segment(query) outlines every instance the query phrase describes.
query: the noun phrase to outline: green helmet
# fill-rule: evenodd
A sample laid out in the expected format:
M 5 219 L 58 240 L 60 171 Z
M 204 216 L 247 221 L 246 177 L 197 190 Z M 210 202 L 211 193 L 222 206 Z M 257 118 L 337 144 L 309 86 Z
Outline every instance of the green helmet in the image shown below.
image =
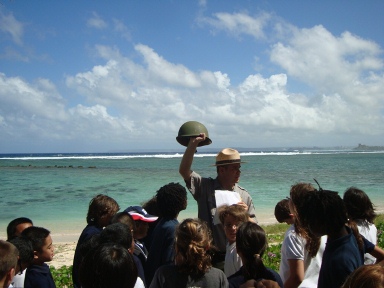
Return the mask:
M 208 145 L 212 143 L 211 139 L 209 137 L 208 131 L 205 126 L 201 123 L 196 121 L 188 121 L 183 124 L 180 128 L 177 136 L 176 139 L 180 144 L 187 147 L 191 136 L 192 137 L 196 137 L 201 133 L 205 133 L 206 137 L 206 139 L 198 144 L 199 147 L 202 146 Z

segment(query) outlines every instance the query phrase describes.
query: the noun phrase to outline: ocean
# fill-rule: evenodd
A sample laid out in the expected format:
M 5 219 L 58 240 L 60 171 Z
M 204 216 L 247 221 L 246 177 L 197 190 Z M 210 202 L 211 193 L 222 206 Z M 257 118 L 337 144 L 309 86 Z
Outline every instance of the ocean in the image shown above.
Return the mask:
M 149 153 L 29 154 L 0 154 L 0 238 L 6 238 L 6 226 L 12 219 L 22 216 L 31 218 L 35 225 L 44 227 L 52 231 L 53 235 L 77 235 L 85 227 L 88 205 L 93 196 L 102 193 L 113 197 L 119 204 L 122 210 L 131 205 L 139 205 L 152 197 L 160 187 L 170 182 L 185 184 L 178 173 L 178 169 L 182 154 L 173 152 L 161 153 Z M 275 219 L 273 214 L 276 203 L 287 196 L 292 185 L 298 182 L 310 182 L 314 184 L 315 177 L 323 188 L 336 191 L 342 196 L 347 187 L 354 186 L 365 191 L 381 213 L 384 209 L 383 191 L 384 187 L 384 151 L 376 152 L 358 152 L 351 150 L 311 150 L 309 151 L 241 151 L 241 158 L 248 163 L 242 164 L 240 185 L 248 190 L 253 198 L 260 224 L 274 223 Z M 191 169 L 204 176 L 216 177 L 216 170 L 213 165 L 216 153 L 197 152 Z M 190 217 L 197 217 L 197 204 L 188 192 L 188 208 L 180 214 L 179 219 Z

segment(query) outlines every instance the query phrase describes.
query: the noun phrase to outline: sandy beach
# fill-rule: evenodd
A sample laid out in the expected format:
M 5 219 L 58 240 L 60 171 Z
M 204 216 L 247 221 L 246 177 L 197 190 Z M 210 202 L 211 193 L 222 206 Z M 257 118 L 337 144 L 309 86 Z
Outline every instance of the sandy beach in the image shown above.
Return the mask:
M 54 244 L 55 250 L 55 255 L 53 261 L 47 264 L 56 268 L 59 268 L 63 266 L 68 266 L 72 265 L 73 261 L 74 254 L 77 242 L 57 242 Z
M 51 230 L 51 234 L 53 242 L 55 249 L 55 255 L 53 260 L 48 264 L 57 268 L 64 266 L 68 266 L 72 265 L 75 250 L 77 241 L 80 235 L 82 230 L 85 226 L 85 222 L 84 224 L 77 223 L 76 227 L 71 226 L 76 230 L 69 229 L 69 230 L 61 228 L 57 226 L 53 226 Z M 274 215 L 270 213 L 262 213 L 258 214 L 258 221 L 260 225 L 269 225 L 277 223 L 276 218 L 275 220 Z M 184 212 L 179 215 L 179 222 L 186 218 L 192 218 L 197 216 Z M 384 213 L 384 207 L 380 206 L 376 208 L 376 212 L 381 214 Z
M 80 235 L 82 230 L 85 226 L 80 228 L 78 226 L 75 231 L 68 231 L 68 230 L 63 233 L 63 231 L 57 231 L 55 228 L 51 229 L 51 234 L 53 242 L 55 249 L 55 255 L 53 260 L 48 264 L 57 268 L 64 266 L 68 266 L 72 265 L 75 250 L 77 241 Z M 264 225 L 272 224 L 277 223 L 273 215 L 268 213 L 258 215 L 259 224 Z M 192 218 L 197 216 L 190 214 L 184 212 L 179 215 L 179 222 L 186 218 Z

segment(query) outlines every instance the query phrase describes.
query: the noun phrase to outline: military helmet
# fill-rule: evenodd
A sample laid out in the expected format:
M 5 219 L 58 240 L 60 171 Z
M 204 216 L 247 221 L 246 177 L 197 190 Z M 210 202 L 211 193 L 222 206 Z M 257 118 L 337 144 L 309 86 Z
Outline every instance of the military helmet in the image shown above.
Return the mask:
M 176 139 L 180 144 L 187 147 L 191 136 L 192 137 L 196 137 L 201 133 L 205 133 L 206 137 L 206 139 L 198 144 L 199 147 L 211 144 L 212 142 L 209 136 L 207 128 L 201 123 L 196 121 L 188 121 L 183 124 L 180 128 L 177 136 Z

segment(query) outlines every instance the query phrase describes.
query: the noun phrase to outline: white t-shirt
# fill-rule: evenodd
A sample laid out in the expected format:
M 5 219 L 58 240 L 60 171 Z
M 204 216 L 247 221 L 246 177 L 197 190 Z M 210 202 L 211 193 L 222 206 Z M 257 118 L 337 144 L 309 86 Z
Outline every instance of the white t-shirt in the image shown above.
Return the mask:
M 295 228 L 293 224 L 287 229 L 285 234 L 281 249 L 281 260 L 279 269 L 279 273 L 284 284 L 284 282 L 289 278 L 290 269 L 288 260 L 292 259 L 297 260 L 304 260 L 304 254 L 305 240 L 295 232 Z
M 236 242 L 235 242 L 230 245 L 227 242 L 226 249 L 225 259 L 224 268 L 224 272 L 227 277 L 231 276 L 232 275 L 238 271 L 241 267 L 242 266 L 242 262 L 240 257 L 237 253 L 236 246 Z
M 293 224 L 287 230 L 282 244 L 281 253 L 281 261 L 280 266 L 279 273 L 282 279 L 283 283 L 288 279 L 290 271 L 289 264 L 288 260 L 304 260 L 304 278 L 302 282 L 298 287 L 311 287 L 316 288 L 317 286 L 319 273 L 321 265 L 322 256 L 324 251 L 327 237 L 325 236 L 321 237 L 321 241 L 320 245 L 319 250 L 314 258 L 310 257 L 310 256 L 305 248 L 306 242 L 304 238 L 300 236 L 295 232 L 295 228 Z
M 12 286 L 8 286 L 10 287 L 17 288 L 22 288 L 24 287 L 24 283 L 26 271 L 26 269 L 22 272 L 21 276 L 19 273 L 15 274 L 15 275 L 11 283 Z
M 358 219 L 357 221 L 356 219 L 357 226 L 360 234 L 366 238 L 369 241 L 376 245 L 377 243 L 377 229 L 375 225 L 365 220 Z M 376 258 L 371 255 L 367 252 L 364 256 L 364 265 L 373 264 L 376 262 Z
M 328 236 L 323 236 L 322 235 L 320 244 L 319 249 L 315 257 L 311 258 L 309 254 L 306 251 L 305 254 L 304 267 L 305 271 L 304 278 L 302 282 L 299 286 L 301 288 L 317 287 L 318 279 L 322 261 L 323 253 L 326 245 L 327 237 Z
M 137 280 L 135 284 L 134 288 L 145 288 L 145 286 L 141 278 L 139 277 L 137 277 Z

